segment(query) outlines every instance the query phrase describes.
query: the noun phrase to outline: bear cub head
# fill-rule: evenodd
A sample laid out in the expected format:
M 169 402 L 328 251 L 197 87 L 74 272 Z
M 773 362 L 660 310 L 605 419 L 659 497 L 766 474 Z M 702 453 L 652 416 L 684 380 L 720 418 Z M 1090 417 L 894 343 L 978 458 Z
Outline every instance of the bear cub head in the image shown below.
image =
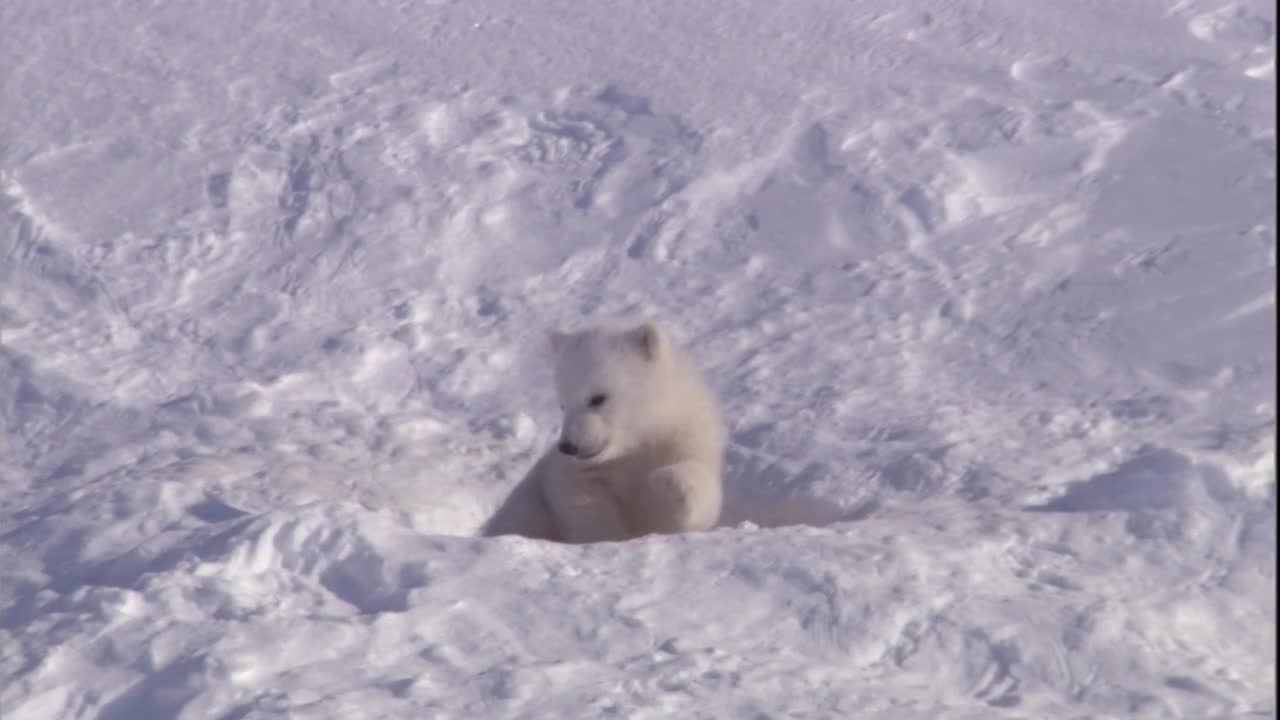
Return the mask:
M 666 366 L 671 360 L 670 341 L 662 327 L 652 322 L 624 329 L 596 328 L 568 333 L 555 331 L 550 334 L 553 356 L 556 391 L 563 416 L 562 428 L 558 448 L 561 454 L 577 462 L 592 464 L 607 462 L 624 456 L 642 446 L 654 428 L 660 426 Z

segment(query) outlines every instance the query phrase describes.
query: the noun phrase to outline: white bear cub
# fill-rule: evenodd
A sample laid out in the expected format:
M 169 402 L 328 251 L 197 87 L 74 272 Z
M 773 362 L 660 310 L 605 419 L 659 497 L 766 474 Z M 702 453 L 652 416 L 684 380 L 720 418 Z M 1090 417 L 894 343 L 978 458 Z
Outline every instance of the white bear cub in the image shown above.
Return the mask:
M 485 535 L 517 534 L 574 543 L 623 540 L 649 534 L 708 530 L 718 522 L 722 503 L 722 460 L 726 436 L 715 397 L 693 364 L 666 329 L 653 322 L 626 329 L 595 328 L 572 333 L 551 333 L 556 389 L 564 417 L 558 444 L 548 449 L 482 531 Z

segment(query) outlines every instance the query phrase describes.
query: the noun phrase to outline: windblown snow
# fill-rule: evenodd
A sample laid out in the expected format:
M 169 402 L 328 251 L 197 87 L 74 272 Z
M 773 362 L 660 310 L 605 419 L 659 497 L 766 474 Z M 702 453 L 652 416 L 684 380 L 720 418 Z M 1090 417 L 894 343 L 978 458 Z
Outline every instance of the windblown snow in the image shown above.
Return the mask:
M 1230 718 L 1275 716 L 1276 149 L 1275 8 L 1262 0 L 950 0 L 317 2 L 9 2 L 0 5 L 0 711 L 4 720 L 342 718 Z M 558 431 L 544 334 L 551 328 L 618 313 L 659 317 L 678 334 L 721 396 L 730 430 L 723 525 L 712 532 L 575 546 L 475 533 Z

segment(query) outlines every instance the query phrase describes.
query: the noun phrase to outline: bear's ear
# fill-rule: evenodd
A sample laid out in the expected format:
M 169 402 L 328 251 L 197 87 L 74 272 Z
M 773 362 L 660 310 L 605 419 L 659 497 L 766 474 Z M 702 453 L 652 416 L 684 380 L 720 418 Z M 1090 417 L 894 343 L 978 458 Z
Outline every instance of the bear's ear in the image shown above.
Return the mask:
M 648 360 L 656 360 L 661 356 L 664 350 L 665 339 L 661 327 L 655 323 L 647 322 L 636 327 L 628 333 L 629 339 L 635 348 Z

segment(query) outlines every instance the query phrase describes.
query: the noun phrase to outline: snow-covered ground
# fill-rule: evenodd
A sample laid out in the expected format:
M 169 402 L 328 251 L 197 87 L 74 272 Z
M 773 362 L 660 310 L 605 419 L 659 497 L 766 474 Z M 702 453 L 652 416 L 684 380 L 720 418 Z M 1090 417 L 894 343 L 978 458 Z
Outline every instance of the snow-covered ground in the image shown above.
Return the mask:
M 702 718 L 1275 717 L 1275 11 L 1265 0 L 799 0 L 178 2 L 6 0 L 0 7 L 0 710 L 3 720 L 334 718 Z M 551 326 L 633 311 L 667 319 L 721 392 L 731 429 L 723 529 L 582 547 L 474 534 L 557 430 L 543 335 Z M 811 525 L 763 527 L 783 514 Z

